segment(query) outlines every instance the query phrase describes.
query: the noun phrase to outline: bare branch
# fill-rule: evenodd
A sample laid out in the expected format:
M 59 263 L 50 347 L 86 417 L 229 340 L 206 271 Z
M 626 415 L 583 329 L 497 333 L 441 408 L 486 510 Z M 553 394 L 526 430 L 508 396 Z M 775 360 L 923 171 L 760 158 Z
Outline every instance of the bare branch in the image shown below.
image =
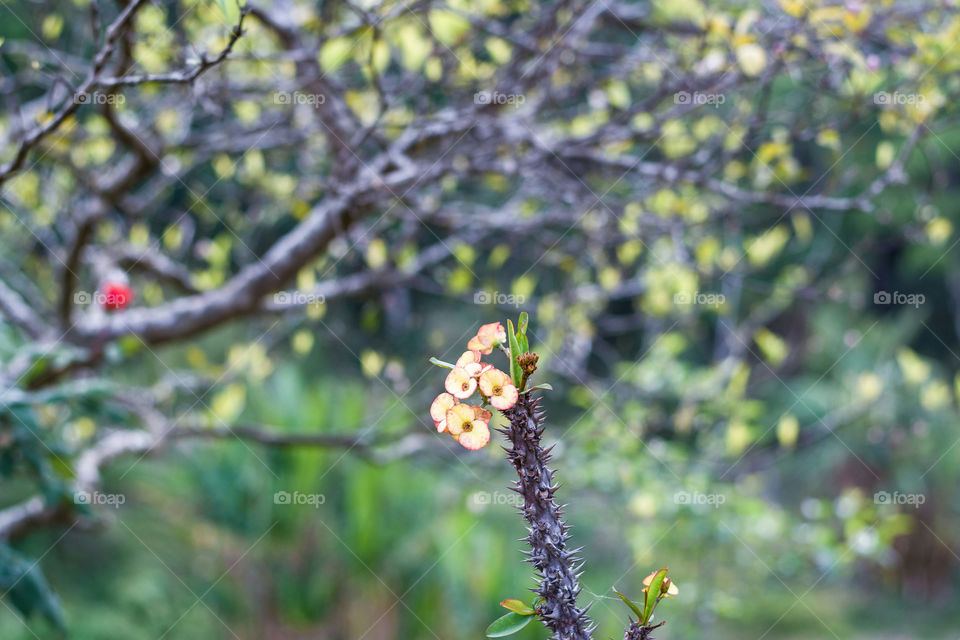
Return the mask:
M 0 168 L 0 186 L 20 169 L 31 149 L 44 139 L 48 135 L 57 129 L 86 102 L 89 92 L 96 88 L 100 75 L 113 52 L 120 38 L 127 29 L 139 9 L 145 4 L 146 0 L 133 0 L 123 10 L 106 31 L 104 44 L 95 57 L 92 69 L 80 86 L 51 118 L 28 132 L 22 138 L 13 159 Z
M 0 312 L 13 323 L 35 339 L 40 339 L 50 332 L 49 328 L 34 311 L 32 307 L 26 303 L 20 295 L 0 280 Z
M 215 57 L 209 59 L 205 54 L 201 55 L 198 63 L 190 67 L 175 71 L 163 73 L 128 75 L 117 77 L 105 77 L 97 80 L 96 85 L 100 87 L 121 87 L 155 83 L 178 84 L 188 84 L 197 79 L 200 75 L 224 61 L 232 51 L 236 43 L 243 34 L 242 27 L 244 18 L 249 11 L 242 10 L 238 24 L 233 29 L 227 44 Z

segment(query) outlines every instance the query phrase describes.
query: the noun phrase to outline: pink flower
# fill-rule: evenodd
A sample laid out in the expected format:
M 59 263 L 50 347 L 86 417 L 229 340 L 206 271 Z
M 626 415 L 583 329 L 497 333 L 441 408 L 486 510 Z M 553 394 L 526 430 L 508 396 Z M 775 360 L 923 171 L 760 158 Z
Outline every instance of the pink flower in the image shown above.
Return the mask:
M 480 407 L 460 403 L 455 405 L 447 411 L 446 418 L 447 429 L 461 445 L 470 450 L 477 450 L 483 447 L 489 442 L 490 434 L 488 423 L 492 417 L 492 413 L 484 410 Z
M 456 366 L 464 367 L 469 364 L 480 363 L 481 359 L 481 355 L 479 351 L 475 350 L 469 350 L 464 352 L 456 362 Z
M 471 350 L 464 352 L 462 356 L 457 360 L 456 366 L 461 367 L 466 370 L 469 375 L 476 378 L 483 372 L 493 368 L 493 366 L 480 361 L 480 351 Z
M 436 398 L 431 405 L 430 410 L 431 418 L 434 420 L 437 431 L 441 433 L 446 431 L 446 412 L 456 404 L 456 400 L 450 393 L 441 393 Z
M 488 400 L 493 407 L 500 410 L 507 410 L 516 404 L 519 394 L 509 375 L 497 369 L 491 369 L 482 373 L 479 378 L 479 387 L 481 392 Z
M 477 335 L 470 339 L 468 343 L 468 349 L 478 351 L 485 356 L 492 353 L 493 348 L 506 342 L 506 330 L 500 322 L 482 325 L 479 329 Z
M 664 578 L 661 588 L 662 592 L 668 597 L 672 598 L 679 594 L 679 588 L 668 578 Z M 643 580 L 644 587 L 649 587 L 652 583 L 653 579 L 659 571 L 654 571 Z M 643 589 L 643 591 L 647 591 L 647 589 Z
M 445 389 L 456 398 L 461 399 L 469 398 L 473 394 L 477 387 L 477 379 L 464 367 L 456 366 L 448 375 L 445 381 Z

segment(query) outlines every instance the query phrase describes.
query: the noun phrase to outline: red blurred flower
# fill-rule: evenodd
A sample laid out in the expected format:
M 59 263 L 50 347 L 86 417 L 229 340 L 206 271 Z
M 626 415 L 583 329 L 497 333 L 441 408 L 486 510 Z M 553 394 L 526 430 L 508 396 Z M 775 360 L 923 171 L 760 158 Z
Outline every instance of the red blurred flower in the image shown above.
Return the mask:
M 101 288 L 101 303 L 104 309 L 108 311 L 117 311 L 125 308 L 134 300 L 134 291 L 129 285 L 123 282 L 113 281 L 108 281 L 103 284 Z

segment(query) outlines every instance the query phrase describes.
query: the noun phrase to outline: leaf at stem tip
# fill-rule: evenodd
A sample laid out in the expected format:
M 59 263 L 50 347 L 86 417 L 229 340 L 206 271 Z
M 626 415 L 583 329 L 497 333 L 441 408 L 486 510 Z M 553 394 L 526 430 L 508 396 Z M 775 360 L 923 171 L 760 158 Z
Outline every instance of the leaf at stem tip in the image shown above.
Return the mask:
M 521 349 L 521 353 L 525 353 L 529 352 L 529 342 L 526 334 L 529 320 L 528 314 L 526 312 L 522 312 L 518 321 L 518 340 Z
M 517 632 L 526 626 L 533 618 L 533 616 L 527 615 L 520 615 L 513 612 L 508 612 L 505 616 L 499 618 L 489 625 L 486 631 L 486 636 L 492 638 L 496 638 L 508 636 Z
M 614 588 L 614 593 L 621 598 L 634 613 L 638 618 L 639 620 L 643 620 L 643 613 L 638 606 L 624 595 L 615 589 Z
M 537 390 L 541 390 L 552 391 L 553 387 L 548 383 L 540 383 L 524 390 L 522 393 L 528 393 Z
M 228 24 L 233 25 L 237 24 L 241 13 L 240 9 L 243 3 L 237 0 L 218 0 L 218 3 L 225 17 Z
M 507 319 L 508 329 L 507 333 L 510 346 L 510 369 L 511 377 L 515 386 L 519 389 L 521 385 L 522 371 L 517 359 L 521 352 L 519 343 L 513 327 L 512 321 Z
M 655 573 L 648 587 L 645 598 L 644 615 L 641 623 L 646 624 L 649 620 L 654 608 L 660 597 L 661 586 L 668 570 L 664 568 Z
M 440 367 L 450 369 L 454 369 L 456 365 L 440 360 L 435 357 L 431 357 L 429 361 L 433 364 Z
M 535 614 L 535 610 L 530 606 L 518 599 L 505 599 L 499 604 L 503 607 L 517 614 L 527 616 Z

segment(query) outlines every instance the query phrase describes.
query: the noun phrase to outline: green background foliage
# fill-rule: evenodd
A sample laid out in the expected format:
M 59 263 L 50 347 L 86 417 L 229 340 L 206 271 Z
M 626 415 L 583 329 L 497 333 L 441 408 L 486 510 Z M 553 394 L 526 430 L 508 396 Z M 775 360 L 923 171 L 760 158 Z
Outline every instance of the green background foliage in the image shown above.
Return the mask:
M 905 2 L 636 2 L 609 7 L 567 59 L 557 40 L 576 29 L 583 4 L 458 0 L 448 4 L 264 2 L 305 36 L 307 63 L 291 53 L 268 25 L 250 14 L 228 60 L 186 86 L 147 82 L 124 88 L 115 108 L 81 107 L 45 139 L 0 193 L 0 278 L 52 325 L 77 203 L 92 193 L 107 203 L 90 239 L 91 254 L 122 265 L 121 248 L 160 253 L 187 272 L 185 284 L 130 268 L 136 309 L 150 310 L 187 295 L 217 291 L 368 167 L 375 152 L 426 120 L 465 108 L 488 137 L 431 151 L 428 138 L 405 150 L 423 180 L 355 209 L 370 216 L 305 262 L 287 288 L 304 293 L 359 273 L 371 281 L 358 291 L 277 314 L 265 305 L 238 310 L 234 320 L 163 344 L 132 333 L 110 340 L 90 362 L 91 339 L 40 340 L 13 320 L 0 320 L 4 391 L 0 399 L 0 507 L 12 508 L 36 494 L 58 517 L 0 544 L 0 638 L 144 638 L 479 638 L 506 598 L 528 599 L 532 571 L 518 552 L 524 531 L 498 435 L 477 453 L 437 436 L 427 410 L 446 373 L 427 358 L 455 361 L 479 325 L 530 312 L 529 340 L 539 357 L 548 428 L 575 545 L 585 545 L 582 603 L 592 602 L 598 637 L 621 637 L 629 613 L 611 589 L 641 601 L 642 578 L 666 565 L 681 594 L 657 607 L 658 638 L 953 638 L 957 629 L 960 349 L 956 238 L 960 130 L 957 119 L 960 17 L 954 7 Z M 93 57 L 87 1 L 0 4 L 0 59 L 8 86 L 0 161 L 11 161 L 23 122 L 44 124 L 56 111 L 54 72 Z M 217 53 L 228 44 L 237 6 L 156 2 L 138 10 L 122 73 L 162 73 L 198 64 L 185 47 Z M 76 504 L 74 484 L 82 454 L 108 434 L 149 428 L 150 420 L 209 433 L 118 458 L 102 466 L 99 493 L 124 498 L 118 506 Z M 163 164 L 115 194 L 96 183 L 133 157 L 112 118 L 162 141 Z M 342 447 L 282 446 L 212 432 L 244 425 L 290 434 L 360 438 Z M 323 103 L 344 108 L 315 124 L 304 112 L 304 64 L 330 81 Z M 100 278 L 94 258 L 79 265 L 78 290 L 95 291 Z M 357 128 L 345 151 L 331 127 L 341 117 Z M 439 242 L 445 258 L 414 273 L 414 264 Z M 486 110 L 475 96 L 501 90 L 508 102 Z M 313 497 L 314 504 L 278 504 L 282 492 Z M 539 622 L 514 637 L 546 638 Z M 608 60 L 608 47 L 634 53 Z

